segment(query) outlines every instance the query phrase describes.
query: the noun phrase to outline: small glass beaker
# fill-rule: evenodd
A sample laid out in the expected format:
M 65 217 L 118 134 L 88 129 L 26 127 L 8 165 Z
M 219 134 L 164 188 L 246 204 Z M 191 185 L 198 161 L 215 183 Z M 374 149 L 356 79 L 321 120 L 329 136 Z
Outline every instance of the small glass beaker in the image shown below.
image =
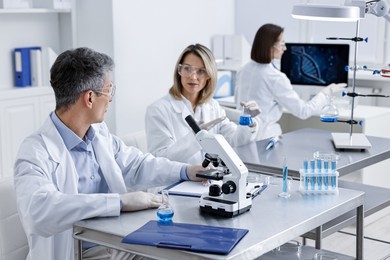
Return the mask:
M 282 187 L 282 191 L 279 195 L 280 197 L 287 198 L 288 198 L 292 195 L 290 194 L 292 182 L 293 181 L 292 177 L 288 176 L 286 180 L 283 180 L 283 178 L 279 178 L 281 179 Z
M 330 253 L 324 252 L 319 252 L 314 255 L 313 260 L 338 260 L 338 257 L 335 255 Z
M 170 205 L 169 200 L 169 191 L 167 190 L 163 190 L 161 191 L 162 195 L 162 203 L 160 207 L 158 208 L 157 213 L 158 218 L 160 223 L 168 223 L 172 222 L 173 214 L 174 216 L 174 211 Z
M 284 257 L 288 256 L 290 260 L 291 259 L 300 259 L 302 246 L 301 246 L 300 242 L 293 240 L 290 241 L 276 248 L 272 251 L 273 253 L 282 256 L 282 255 L 285 256 L 280 258 L 287 259 Z

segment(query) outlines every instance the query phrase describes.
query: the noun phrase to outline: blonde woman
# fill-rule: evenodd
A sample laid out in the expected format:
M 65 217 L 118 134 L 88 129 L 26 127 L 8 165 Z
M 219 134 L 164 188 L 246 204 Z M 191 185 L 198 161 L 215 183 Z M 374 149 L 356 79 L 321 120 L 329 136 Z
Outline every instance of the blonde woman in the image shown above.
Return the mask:
M 253 125 L 245 126 L 238 125 L 225 117 L 225 112 L 221 107 L 217 101 L 212 98 L 217 82 L 217 69 L 214 56 L 208 48 L 200 44 L 194 44 L 185 48 L 177 60 L 174 72 L 174 82 L 167 95 L 150 105 L 147 109 L 145 119 L 148 151 L 156 156 L 160 156 L 168 158 L 172 160 L 189 163 L 195 162 L 199 163 L 203 161 L 205 151 L 203 151 L 195 138 L 192 130 L 185 120 L 186 116 L 191 115 L 199 124 L 206 123 L 219 118 L 225 118 L 207 131 L 216 134 L 222 134 L 232 146 L 242 145 L 255 140 L 259 128 L 259 124 L 255 119 Z

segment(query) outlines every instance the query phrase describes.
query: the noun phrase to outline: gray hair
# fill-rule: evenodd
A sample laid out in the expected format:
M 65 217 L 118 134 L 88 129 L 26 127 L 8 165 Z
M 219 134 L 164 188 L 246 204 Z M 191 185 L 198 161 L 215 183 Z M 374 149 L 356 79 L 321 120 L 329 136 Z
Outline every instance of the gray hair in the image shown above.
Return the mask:
M 105 80 L 106 74 L 113 70 L 114 64 L 113 60 L 107 54 L 100 53 L 88 48 L 75 48 L 77 49 L 67 50 L 59 55 L 52 66 L 50 72 L 50 82 L 55 94 L 56 102 L 56 110 L 68 110 L 71 105 L 75 104 L 78 99 L 83 92 L 90 90 L 97 92 L 101 92 Z

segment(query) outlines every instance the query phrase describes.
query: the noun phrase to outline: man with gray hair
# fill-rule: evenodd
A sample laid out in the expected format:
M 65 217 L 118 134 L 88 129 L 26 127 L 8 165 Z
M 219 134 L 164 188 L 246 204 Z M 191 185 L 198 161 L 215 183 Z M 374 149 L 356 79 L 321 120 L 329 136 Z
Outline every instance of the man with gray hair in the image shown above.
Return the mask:
M 71 50 L 67 50 L 58 56 L 51 69 L 51 83 L 56 97 L 56 106 L 40 129 L 24 140 L 20 147 L 14 167 L 16 193 L 19 215 L 28 239 L 29 251 L 27 259 L 66 260 L 75 258 L 74 242 L 72 236 L 72 226 L 74 222 L 94 217 L 119 216 L 121 211 L 134 211 L 158 207 L 161 203 L 161 196 L 141 191 L 149 187 L 167 185 L 182 180 L 201 181 L 196 176 L 196 172 L 203 170 L 202 166 L 192 166 L 155 157 L 150 154 L 144 154 L 135 147 L 128 147 L 117 137 L 109 132 L 107 125 L 102 121 L 115 92 L 115 86 L 110 78 L 114 65 L 113 61 L 109 56 L 87 48 L 78 48 Z M 88 259 L 133 259 L 133 255 L 89 243 L 83 243 L 83 258 Z M 139 191 L 128 192 L 129 188 Z

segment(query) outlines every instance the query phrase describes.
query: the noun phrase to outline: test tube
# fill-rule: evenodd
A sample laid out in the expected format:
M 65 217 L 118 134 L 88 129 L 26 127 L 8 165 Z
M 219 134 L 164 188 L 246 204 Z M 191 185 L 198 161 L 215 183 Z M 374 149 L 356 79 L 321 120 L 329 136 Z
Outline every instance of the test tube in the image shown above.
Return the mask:
M 308 172 L 308 159 L 304 159 L 303 164 L 305 174 L 306 173 Z
M 317 166 L 318 175 L 317 178 L 318 190 L 321 190 L 322 188 L 322 175 L 321 177 L 322 169 L 322 159 L 318 159 L 316 160 Z
M 311 176 L 310 180 L 311 186 L 311 190 L 314 190 L 315 188 L 315 178 L 314 174 L 315 170 L 315 161 L 313 158 L 310 162 L 311 170 Z
M 336 161 L 337 160 L 333 159 L 331 161 L 331 174 L 332 172 L 331 181 L 332 189 L 335 189 L 336 187 Z
M 324 162 L 324 171 L 325 175 L 324 178 L 324 182 L 325 190 L 328 190 L 328 182 L 329 174 L 328 176 L 329 168 L 329 160 L 325 159 Z
M 308 160 L 306 157 L 303 162 L 304 172 L 304 182 L 305 190 L 308 190 L 308 183 L 309 181 L 307 176 L 308 172 Z
M 317 167 L 317 171 L 320 173 L 322 170 L 322 160 L 321 159 L 317 159 L 316 162 Z
M 311 161 L 310 159 L 310 171 L 313 172 L 315 171 L 315 162 L 313 158 Z

